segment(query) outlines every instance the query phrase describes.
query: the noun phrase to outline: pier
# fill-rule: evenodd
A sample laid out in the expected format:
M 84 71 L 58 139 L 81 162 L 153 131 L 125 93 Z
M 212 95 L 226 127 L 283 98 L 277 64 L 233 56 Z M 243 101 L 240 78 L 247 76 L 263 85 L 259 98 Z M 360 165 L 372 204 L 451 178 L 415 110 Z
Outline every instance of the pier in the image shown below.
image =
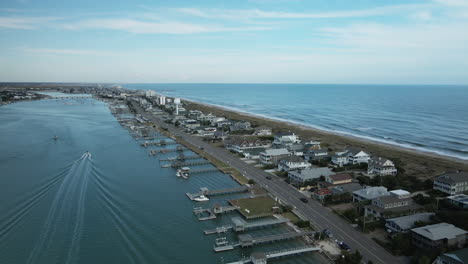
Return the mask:
M 241 187 L 228 188 L 224 189 L 210 190 L 206 187 L 202 187 L 199 192 L 195 193 L 186 193 L 186 194 L 190 200 L 192 200 L 196 197 L 201 196 L 199 195 L 211 196 L 224 195 L 237 193 L 241 193 L 249 191 L 249 187 L 245 186 L 239 186 Z
M 204 233 L 205 235 L 214 234 L 224 233 L 229 230 L 233 230 L 236 232 L 242 232 L 249 229 L 261 228 L 271 226 L 277 225 L 289 222 L 289 219 L 282 217 L 277 217 L 274 219 L 270 219 L 261 221 L 253 222 L 250 223 L 238 217 L 234 217 L 230 220 L 233 222 L 233 225 L 227 225 L 218 227 L 214 229 L 205 230 Z
M 238 210 L 240 208 L 237 206 L 223 206 L 219 204 L 215 204 L 212 208 L 207 208 L 197 207 L 193 209 L 194 214 L 198 217 L 199 221 L 204 221 L 214 219 L 218 216 L 215 215 L 217 215 L 234 211 Z
M 210 161 L 206 160 L 201 160 L 203 161 L 194 161 L 184 162 L 176 161 L 171 164 L 172 169 L 173 168 L 177 168 L 190 166 L 203 165 L 210 164 Z
M 175 157 L 171 157 L 166 159 L 160 159 L 160 161 L 177 161 L 175 160 L 181 161 L 197 159 L 200 159 L 201 157 L 197 155 L 195 155 L 185 156 L 182 152 L 181 154 Z
M 204 169 L 192 170 L 189 172 L 190 175 L 193 174 L 205 173 L 212 172 L 219 172 L 219 169 L 215 168 L 208 168 Z
M 259 263 L 266 264 L 268 259 L 272 259 L 289 256 L 302 254 L 310 252 L 319 252 L 323 251 L 321 249 L 317 247 L 306 246 L 304 247 L 300 247 L 294 248 L 275 251 L 270 252 L 266 253 L 259 252 L 251 254 L 250 258 L 246 258 L 235 262 L 231 262 L 227 264 L 241 264 L 252 263 L 256 264 Z
M 292 231 L 294 232 L 289 232 L 278 234 L 259 237 L 253 237 L 249 234 L 239 235 L 239 242 L 228 243 L 226 237 L 220 239 L 224 242 L 220 244 L 215 242 L 214 249 L 215 252 L 219 252 L 224 251 L 231 250 L 239 246 L 243 248 L 246 247 L 250 247 L 266 243 L 270 243 L 284 240 L 297 238 L 310 235 L 315 232 L 300 232 Z

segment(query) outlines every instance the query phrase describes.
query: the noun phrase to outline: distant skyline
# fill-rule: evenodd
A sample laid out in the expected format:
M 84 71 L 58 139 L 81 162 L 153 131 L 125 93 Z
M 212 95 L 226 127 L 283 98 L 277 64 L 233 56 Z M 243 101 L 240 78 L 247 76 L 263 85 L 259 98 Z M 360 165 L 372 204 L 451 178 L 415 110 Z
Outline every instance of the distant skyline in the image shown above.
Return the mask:
M 387 1 L 351 0 L 261 0 L 227 1 L 202 0 L 186 1 L 112 1 L 2 0 L 0 6 L 0 82 L 95 82 L 118 83 L 257 83 L 404 84 L 468 84 L 468 0 Z

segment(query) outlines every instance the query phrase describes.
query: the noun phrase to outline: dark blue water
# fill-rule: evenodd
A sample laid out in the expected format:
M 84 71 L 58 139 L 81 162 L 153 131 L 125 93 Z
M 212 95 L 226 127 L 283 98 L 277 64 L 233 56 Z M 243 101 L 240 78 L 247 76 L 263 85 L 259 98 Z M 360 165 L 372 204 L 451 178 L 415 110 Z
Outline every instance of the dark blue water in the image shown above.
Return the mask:
M 185 192 L 194 192 L 205 186 L 213 189 L 233 187 L 239 185 L 227 175 L 220 173 L 198 174 L 186 180 L 175 177 L 175 171 L 170 168 L 161 168 L 159 158 L 168 158 L 176 154 L 170 153 L 156 157 L 148 156 L 148 149 L 142 148 L 116 120 L 111 114 L 105 103 L 88 98 L 73 100 L 50 100 L 16 103 L 0 107 L 0 263 L 32 263 L 36 264 L 77 263 L 221 263 L 221 257 L 228 262 L 238 260 L 241 256 L 250 254 L 251 250 L 239 250 L 218 254 L 211 251 L 216 236 L 205 236 L 201 231 L 229 222 L 233 214 L 224 216 L 214 221 L 199 222 L 192 213 L 195 203 L 187 199 Z M 278 263 L 323 263 L 322 257 L 313 253 L 302 256 L 282 260 Z M 305 245 L 300 239 L 258 247 L 253 250 L 268 250 Z M 284 231 L 285 226 L 257 231 L 266 234 Z M 234 195 L 217 197 L 204 206 L 218 202 L 223 203 Z M 91 152 L 91 157 L 82 155 L 87 151 Z M 186 155 L 194 155 L 189 150 Z M 59 140 L 52 139 L 55 134 Z M 230 234 L 231 241 L 236 238 Z
M 289 121 L 333 132 L 355 136 L 460 158 L 468 161 L 468 87 L 454 86 L 360 85 L 317 85 L 295 84 L 128 84 L 123 87 L 135 89 L 151 89 L 163 94 L 185 98 L 272 118 Z

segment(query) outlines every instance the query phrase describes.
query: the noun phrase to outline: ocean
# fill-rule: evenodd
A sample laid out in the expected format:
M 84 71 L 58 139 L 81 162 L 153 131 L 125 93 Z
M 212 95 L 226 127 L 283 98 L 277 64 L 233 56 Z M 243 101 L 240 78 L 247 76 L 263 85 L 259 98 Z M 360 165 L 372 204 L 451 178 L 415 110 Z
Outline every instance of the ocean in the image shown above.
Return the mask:
M 284 248 L 304 246 L 305 242 L 298 239 L 220 253 L 213 253 L 213 246 L 216 235 L 204 235 L 203 230 L 229 224 L 236 213 L 226 214 L 212 221 L 200 222 L 192 212 L 195 206 L 209 207 L 217 203 L 227 204 L 226 200 L 247 195 L 240 194 L 212 197 L 208 203 L 198 204 L 186 198 L 185 192 L 197 192 L 202 187 L 215 189 L 235 187 L 239 185 L 228 175 L 218 172 L 194 175 L 187 180 L 176 178 L 176 169 L 160 167 L 165 163 L 159 160 L 174 157 L 174 152 L 152 156 L 121 126 L 110 112 L 106 103 L 85 96 L 77 99 L 52 99 L 14 103 L 0 107 L 0 263 L 12 264 L 19 263 L 44 264 L 61 263 L 97 263 L 148 264 L 219 263 L 236 261 L 256 251 L 267 252 Z M 295 264 L 326 263 L 323 256 L 313 253 L 283 259 L 273 262 Z M 254 236 L 263 236 L 287 231 L 285 225 L 248 232 Z M 231 233 L 226 234 L 230 242 L 234 242 L 239 238 Z M 196 155 L 192 151 L 186 150 L 184 155 Z M 209 163 L 203 167 L 212 167 Z M 91 156 L 85 154 L 89 150 Z
M 183 98 L 220 106 L 234 110 L 309 126 L 334 133 L 349 135 L 371 140 L 468 160 L 468 86 L 428 85 L 331 85 L 309 84 L 126 84 L 122 87 L 133 89 L 154 90 L 161 94 Z

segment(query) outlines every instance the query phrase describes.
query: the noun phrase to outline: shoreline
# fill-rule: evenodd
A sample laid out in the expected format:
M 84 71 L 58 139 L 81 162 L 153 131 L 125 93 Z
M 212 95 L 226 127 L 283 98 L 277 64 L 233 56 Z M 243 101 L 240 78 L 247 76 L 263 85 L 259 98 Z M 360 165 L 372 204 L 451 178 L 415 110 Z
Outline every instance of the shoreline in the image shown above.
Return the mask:
M 460 169 L 461 170 L 468 170 L 468 160 L 455 157 L 409 147 L 407 147 L 353 135 L 322 130 L 312 126 L 284 120 L 253 114 L 217 105 L 201 102 L 195 100 L 182 98 L 186 103 L 186 110 L 200 110 L 204 112 L 210 112 L 216 115 L 225 116 L 233 119 L 250 121 L 254 125 L 262 125 L 271 127 L 274 133 L 277 132 L 293 131 L 304 139 L 311 140 L 318 140 L 326 144 L 328 148 L 332 148 L 334 152 L 342 149 L 348 146 L 360 147 L 373 154 L 392 159 L 400 159 L 404 164 L 405 169 L 409 174 L 426 178 L 440 174 L 448 170 Z M 428 166 L 428 171 L 425 170 L 424 166 Z M 409 170 L 406 170 L 408 166 Z

